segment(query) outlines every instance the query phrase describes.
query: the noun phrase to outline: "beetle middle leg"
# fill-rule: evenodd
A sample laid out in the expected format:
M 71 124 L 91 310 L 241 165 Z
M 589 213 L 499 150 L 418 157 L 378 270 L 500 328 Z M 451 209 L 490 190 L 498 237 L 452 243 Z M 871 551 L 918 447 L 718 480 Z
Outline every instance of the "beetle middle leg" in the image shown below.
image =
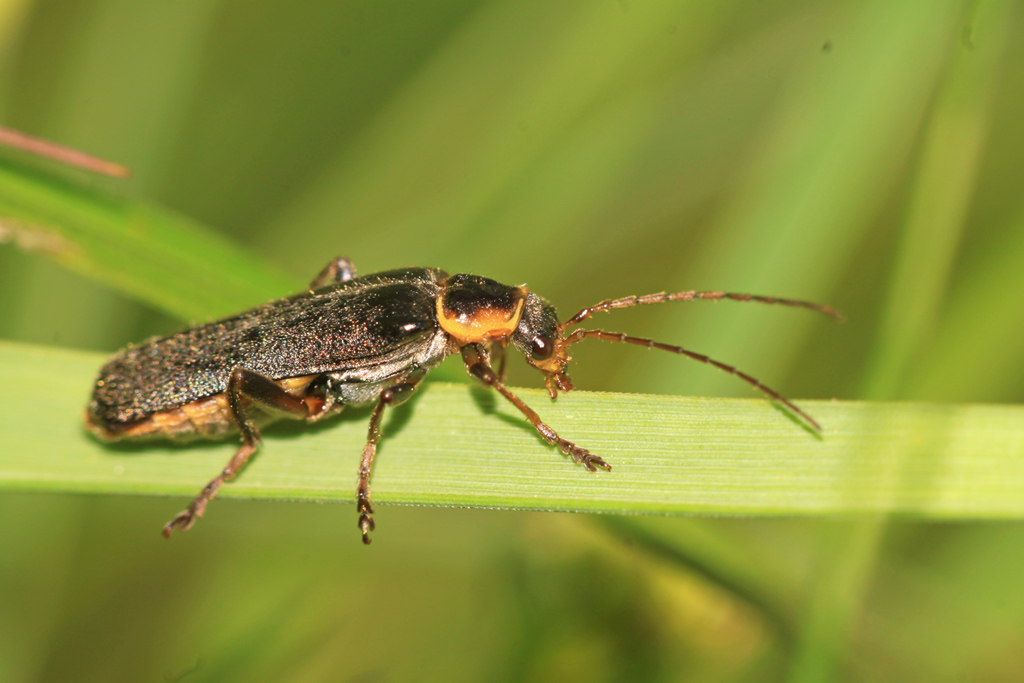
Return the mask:
M 527 419 L 548 443 L 558 446 L 568 456 L 591 472 L 595 472 L 598 466 L 610 472 L 611 466 L 600 457 L 559 436 L 553 429 L 541 420 L 538 414 L 506 387 L 501 379 L 490 366 L 483 349 L 478 344 L 467 344 L 460 349 L 468 373 L 486 386 L 494 388 L 524 414 Z
M 212 500 L 223 483 L 232 479 L 245 465 L 258 448 L 261 440 L 259 433 L 248 414 L 242 401 L 246 399 L 266 412 L 295 419 L 303 419 L 309 416 L 309 409 L 305 401 L 288 393 L 272 380 L 258 373 L 238 366 L 231 373 L 226 390 L 231 421 L 237 425 L 242 437 L 242 445 L 219 475 L 209 482 L 187 508 L 174 517 L 163 529 L 163 536 L 169 538 L 174 529 L 187 530 L 203 514 L 208 503 Z
M 367 443 L 364 448 L 359 468 L 359 481 L 357 485 L 357 510 L 359 514 L 358 525 L 361 531 L 364 544 L 370 544 L 371 540 L 369 535 L 375 528 L 373 517 L 373 508 L 370 498 L 369 482 L 374 459 L 381 436 L 381 423 L 385 406 L 399 406 L 411 397 L 417 385 L 426 373 L 420 369 L 405 379 L 382 390 L 370 421 Z

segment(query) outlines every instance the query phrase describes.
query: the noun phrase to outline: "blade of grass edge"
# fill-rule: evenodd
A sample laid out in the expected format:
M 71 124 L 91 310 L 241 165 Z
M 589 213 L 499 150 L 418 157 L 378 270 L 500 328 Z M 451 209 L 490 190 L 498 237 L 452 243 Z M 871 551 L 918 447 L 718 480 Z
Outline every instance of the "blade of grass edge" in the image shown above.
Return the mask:
M 551 404 L 540 389 L 519 391 L 557 431 L 605 457 L 614 467 L 611 473 L 588 474 L 542 441 L 514 409 L 496 396 L 467 386 L 427 382 L 417 397 L 388 415 L 372 488 L 376 502 L 387 503 L 620 513 L 836 516 L 887 513 L 931 519 L 1024 518 L 1024 407 L 809 401 L 800 403 L 825 425 L 824 437 L 816 437 L 768 401 L 574 392 Z M 82 427 L 82 413 L 102 355 L 14 343 L 0 343 L 0 429 L 6 446 L 0 454 L 0 489 L 193 496 L 229 459 L 235 444 L 198 444 L 185 448 L 163 443 L 106 446 L 93 440 Z M 367 410 L 352 409 L 327 425 L 278 424 L 266 430 L 264 449 L 239 480 L 222 489 L 221 496 L 352 501 L 357 462 L 365 437 Z
M 0 242 L 11 241 L 23 248 L 43 254 L 68 268 L 106 284 L 184 320 L 203 319 L 229 314 L 298 290 L 302 283 L 192 220 L 163 209 L 13 165 L 0 162 Z

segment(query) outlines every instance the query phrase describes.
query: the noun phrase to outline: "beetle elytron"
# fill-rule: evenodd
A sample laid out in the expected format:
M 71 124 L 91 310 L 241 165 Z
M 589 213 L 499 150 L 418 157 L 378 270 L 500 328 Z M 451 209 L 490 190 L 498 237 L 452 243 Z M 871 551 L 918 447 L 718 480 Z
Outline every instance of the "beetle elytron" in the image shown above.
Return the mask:
M 237 474 L 260 445 L 258 426 L 280 417 L 316 421 L 352 405 L 375 403 L 358 473 L 357 506 L 363 541 L 369 544 L 374 525 L 369 484 L 384 408 L 406 402 L 426 373 L 451 354 L 460 353 L 469 374 L 510 401 L 545 439 L 590 471 L 612 468 L 600 457 L 560 436 L 503 384 L 503 362 L 496 373 L 490 361 L 510 344 L 526 356 L 526 362 L 543 373 L 551 399 L 574 388 L 566 372 L 569 346 L 587 338 L 631 343 L 678 353 L 730 372 L 791 409 L 818 430 L 818 423 L 792 403 L 748 374 L 700 354 L 650 340 L 600 330 L 572 328 L 599 312 L 645 304 L 694 299 L 731 299 L 803 307 L 839 317 L 830 307 L 803 301 L 720 292 L 661 293 L 602 301 L 559 323 L 554 306 L 522 286 L 508 286 L 484 277 L 465 274 L 450 275 L 438 269 L 408 268 L 358 277 L 350 261 L 338 257 L 323 270 L 305 292 L 270 302 L 238 315 L 123 349 L 101 369 L 86 416 L 87 426 L 100 440 L 150 438 L 213 438 L 240 431 L 242 444 L 223 471 L 206 485 L 192 503 L 163 528 L 164 535 L 190 528 L 222 485 Z

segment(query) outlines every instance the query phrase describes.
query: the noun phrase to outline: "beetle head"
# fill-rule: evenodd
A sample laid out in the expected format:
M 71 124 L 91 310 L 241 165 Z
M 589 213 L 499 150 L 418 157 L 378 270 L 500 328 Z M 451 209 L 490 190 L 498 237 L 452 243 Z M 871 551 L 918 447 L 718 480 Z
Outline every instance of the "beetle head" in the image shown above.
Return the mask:
M 545 374 L 547 390 L 553 399 L 559 390 L 566 392 L 572 389 L 573 385 L 565 370 L 568 363 L 571 359 L 567 352 L 568 345 L 563 334 L 563 327 L 559 322 L 554 306 L 531 292 L 527 294 L 523 313 L 511 341 L 519 351 L 523 353 L 528 363 Z

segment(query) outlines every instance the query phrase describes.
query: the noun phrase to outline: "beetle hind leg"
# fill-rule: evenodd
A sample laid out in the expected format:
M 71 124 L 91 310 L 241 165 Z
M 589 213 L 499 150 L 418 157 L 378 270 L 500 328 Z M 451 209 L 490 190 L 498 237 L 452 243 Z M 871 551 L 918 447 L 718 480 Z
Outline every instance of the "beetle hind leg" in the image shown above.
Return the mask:
M 168 539 L 175 529 L 187 530 L 204 514 L 206 506 L 214 497 L 224 482 L 232 480 L 259 448 L 261 438 L 243 404 L 243 398 L 269 413 L 299 419 L 307 418 L 310 411 L 306 402 L 288 393 L 271 379 L 248 369 L 238 367 L 231 372 L 227 387 L 228 404 L 231 421 L 239 428 L 243 443 L 219 475 L 210 481 L 188 507 L 173 518 L 163 529 L 163 536 Z
M 163 529 L 162 533 L 165 538 L 169 538 L 175 529 L 183 531 L 188 530 L 194 524 L 195 520 L 202 516 L 209 501 L 213 499 L 222 484 L 226 481 L 230 481 L 258 449 L 259 441 L 258 435 L 254 442 L 247 442 L 242 445 L 219 475 L 208 483 L 186 509 L 176 515 Z

